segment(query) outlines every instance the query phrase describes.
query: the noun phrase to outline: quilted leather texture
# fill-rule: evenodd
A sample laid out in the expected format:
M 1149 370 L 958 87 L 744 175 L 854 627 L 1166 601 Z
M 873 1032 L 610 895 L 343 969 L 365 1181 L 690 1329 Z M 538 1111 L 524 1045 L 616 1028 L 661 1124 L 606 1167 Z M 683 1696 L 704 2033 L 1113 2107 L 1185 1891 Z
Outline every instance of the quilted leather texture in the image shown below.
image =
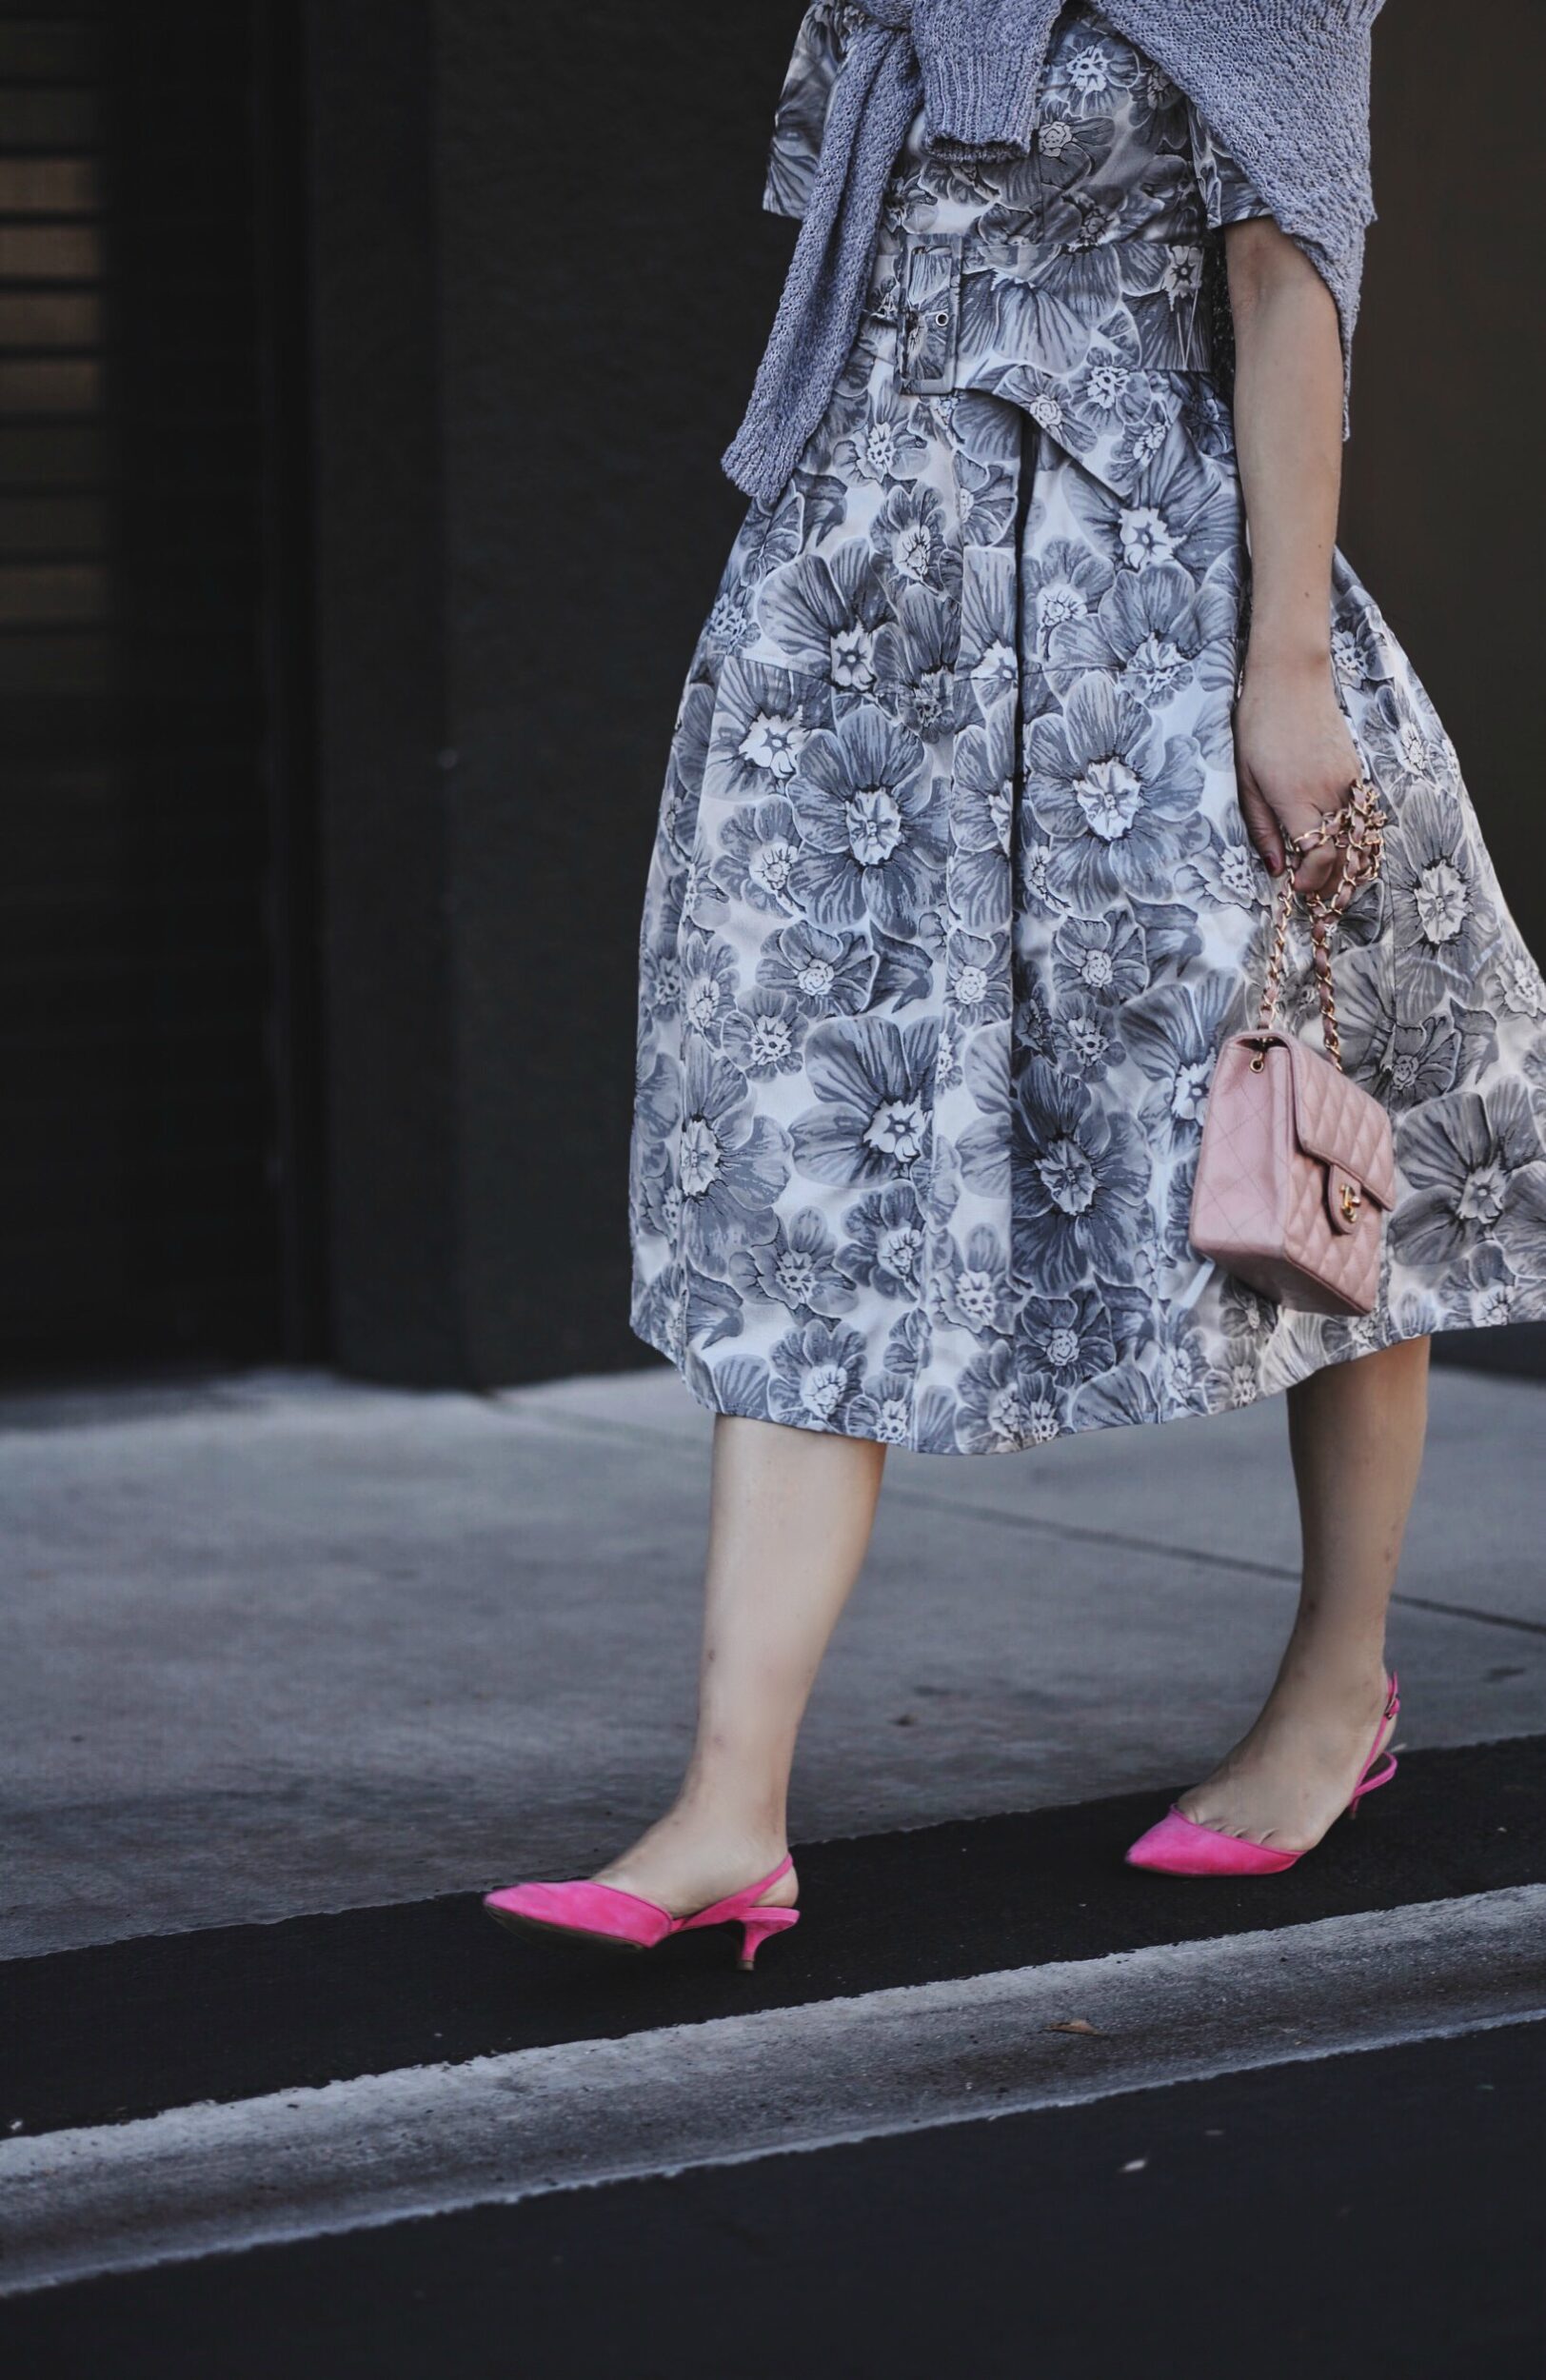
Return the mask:
M 1288 1050 L 1293 1074 L 1297 1137 L 1303 1151 L 1326 1163 L 1339 1165 L 1382 1207 L 1388 1210 L 1395 1204 L 1395 1163 L 1389 1116 L 1378 1101 L 1312 1047 L 1293 1036 L 1284 1036 L 1281 1045 Z
M 1194 1187 L 1190 1227 L 1193 1246 L 1264 1294 L 1295 1309 L 1336 1315 L 1368 1313 L 1378 1296 L 1383 1212 L 1395 1202 L 1395 1166 L 1389 1118 L 1377 1101 L 1294 1036 L 1271 1035 L 1260 1072 L 1251 1067 L 1263 1037 L 1242 1033 L 1224 1041 L 1213 1077 Z M 1328 1200 L 1337 1198 L 1344 1176 L 1363 1192 L 1354 1217 L 1334 1220 Z

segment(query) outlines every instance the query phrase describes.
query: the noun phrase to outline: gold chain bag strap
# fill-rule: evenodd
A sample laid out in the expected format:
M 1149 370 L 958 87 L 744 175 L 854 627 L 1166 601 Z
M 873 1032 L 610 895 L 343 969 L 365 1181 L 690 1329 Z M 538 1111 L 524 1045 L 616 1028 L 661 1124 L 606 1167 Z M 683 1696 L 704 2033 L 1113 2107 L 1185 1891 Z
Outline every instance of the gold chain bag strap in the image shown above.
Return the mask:
M 1395 1200 L 1395 1164 L 1390 1121 L 1382 1105 L 1343 1072 L 1330 951 L 1333 934 L 1354 894 L 1378 875 L 1386 821 L 1373 785 L 1360 775 L 1340 810 L 1318 827 L 1287 842 L 1289 861 L 1278 893 L 1258 1024 L 1224 1040 L 1210 1085 L 1190 1213 L 1193 1249 L 1286 1307 L 1330 1315 L 1368 1314 L 1378 1300 L 1382 1224 Z M 1315 976 L 1322 1018 L 1325 1056 L 1276 1023 L 1290 914 L 1300 897 L 1309 915 Z M 1322 894 L 1297 895 L 1291 877 L 1299 859 L 1329 843 L 1339 856 L 1333 888 Z

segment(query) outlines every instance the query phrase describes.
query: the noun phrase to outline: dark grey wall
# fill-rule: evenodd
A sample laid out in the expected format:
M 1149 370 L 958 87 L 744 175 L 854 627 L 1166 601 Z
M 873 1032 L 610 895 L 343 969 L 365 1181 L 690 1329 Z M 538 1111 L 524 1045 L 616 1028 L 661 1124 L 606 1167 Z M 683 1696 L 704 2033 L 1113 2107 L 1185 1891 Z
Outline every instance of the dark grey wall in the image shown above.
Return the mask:
M 1534 950 L 1546 950 L 1546 830 L 1536 716 L 1542 664 L 1542 477 L 1526 453 L 1542 391 L 1541 166 L 1538 97 L 1546 72 L 1546 12 L 1536 0 L 1487 0 L 1467 10 L 1448 0 L 1390 0 L 1377 26 L 1373 140 L 1378 221 L 1370 234 L 1362 318 L 1358 334 L 1341 543 L 1412 657 L 1456 742 L 1502 883 Z
M 198 0 L 141 0 L 123 10 L 26 3 L 0 7 L 0 1359 L 7 1377 L 150 1361 L 269 1360 L 280 1352 L 290 1206 L 272 1050 L 295 1012 L 272 911 L 290 804 L 277 783 L 266 598 L 274 540 L 269 339 L 274 284 L 265 229 L 268 71 L 256 10 Z
M 563 10 L 512 10 L 510 0 L 313 0 L 311 32 L 315 204 L 321 720 L 330 1033 L 336 1355 L 347 1367 L 383 1378 L 493 1383 L 642 1359 L 626 1327 L 625 1159 L 632 1076 L 635 940 L 663 764 L 681 679 L 743 506 L 717 469 L 765 335 L 792 234 L 758 211 L 765 139 L 800 0 L 708 7 L 701 0 L 574 0 Z M 1439 0 L 1393 0 L 1379 36 L 1378 227 L 1358 354 L 1345 543 L 1413 652 L 1455 730 L 1522 920 L 1539 937 L 1542 838 L 1532 760 L 1539 483 L 1528 467 L 1536 279 L 1529 54 L 1537 0 L 1491 0 L 1485 39 Z
M 321 728 L 329 1015 L 335 1354 L 347 1367 L 380 1378 L 488 1383 L 642 1359 L 626 1326 L 625 1160 L 632 1081 L 636 935 L 664 761 L 681 681 L 743 503 L 718 471 L 776 301 L 790 235 L 758 209 L 769 118 L 801 8 L 790 0 L 721 12 L 676 0 L 644 10 L 627 0 L 514 14 L 505 0 L 319 0 L 311 11 Z
M 446 570 L 444 444 L 438 325 L 441 223 L 437 221 L 432 12 L 406 0 L 343 6 L 321 4 L 311 12 L 317 604 L 317 698 L 327 1020 L 334 1351 L 347 1366 L 382 1377 L 429 1380 L 466 1378 L 460 1203 L 465 1157 L 456 1068 L 456 896 L 449 788 L 439 763 L 449 734 L 446 674 L 454 632 Z

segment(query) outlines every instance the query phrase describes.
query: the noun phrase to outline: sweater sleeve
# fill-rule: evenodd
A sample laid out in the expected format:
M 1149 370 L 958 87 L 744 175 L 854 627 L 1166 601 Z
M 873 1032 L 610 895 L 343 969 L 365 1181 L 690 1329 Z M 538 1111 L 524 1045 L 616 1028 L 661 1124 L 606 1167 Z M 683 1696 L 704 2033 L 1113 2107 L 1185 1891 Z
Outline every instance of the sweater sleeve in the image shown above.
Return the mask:
M 763 201 L 765 210 L 799 220 L 803 219 L 822 145 L 830 97 L 852 39 L 856 12 L 842 0 L 813 0 L 801 25 L 777 109 Z
M 1028 154 L 1034 143 L 1038 99 L 1037 65 L 1043 52 L 1059 0 L 914 0 L 914 41 L 921 67 L 931 144 L 946 149 L 1015 154 Z

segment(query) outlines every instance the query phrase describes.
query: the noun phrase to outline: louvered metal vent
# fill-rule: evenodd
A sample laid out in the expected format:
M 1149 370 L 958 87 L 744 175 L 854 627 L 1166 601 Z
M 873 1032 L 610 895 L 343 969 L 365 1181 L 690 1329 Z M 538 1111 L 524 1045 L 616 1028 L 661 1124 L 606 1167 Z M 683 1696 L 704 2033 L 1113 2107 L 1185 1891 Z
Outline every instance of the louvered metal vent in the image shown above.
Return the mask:
M 252 37 L 248 10 L 192 0 L 0 9 L 0 1363 L 268 1354 L 280 1346 L 281 1243 L 275 1101 L 270 813 L 265 779 L 263 411 L 254 168 Z

